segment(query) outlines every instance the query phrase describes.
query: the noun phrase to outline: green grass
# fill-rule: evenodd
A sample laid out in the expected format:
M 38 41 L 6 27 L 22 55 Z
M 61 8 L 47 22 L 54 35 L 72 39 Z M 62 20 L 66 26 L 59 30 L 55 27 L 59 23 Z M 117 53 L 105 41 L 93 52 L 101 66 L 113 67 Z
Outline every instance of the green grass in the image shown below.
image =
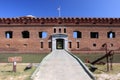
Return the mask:
M 30 53 L 23 54 L 9 53 L 4 53 L 6 54 L 2 53 L 0 55 L 0 63 L 4 63 L 8 62 L 8 57 L 10 57 L 21 56 L 22 58 L 22 63 L 37 63 L 41 62 L 43 58 L 47 55 L 49 55 L 47 53 L 41 54 L 28 54 Z
M 89 59 L 90 61 L 91 62 L 103 56 L 104 55 L 106 54 L 100 53 L 92 53 L 94 54 L 90 53 L 92 54 L 84 53 L 85 54 L 81 53 L 83 54 L 74 54 L 77 56 L 84 62 L 86 62 L 86 59 Z M 118 54 L 114 54 L 113 59 L 113 63 L 120 63 L 120 54 L 116 53 Z M 106 58 L 100 61 L 106 62 Z
M 0 63 L 4 63 L 8 62 L 8 57 L 21 56 L 22 58 L 22 63 L 37 63 L 41 62 L 42 59 L 47 55 L 49 54 L 47 53 L 45 53 L 41 54 L 43 53 L 39 54 L 38 53 L 36 54 L 37 53 L 30 54 L 32 53 L 28 54 L 30 53 L 22 54 L 18 53 L 20 54 L 13 53 L 0 53 Z M 85 54 L 81 53 L 83 54 L 74 54 L 77 56 L 84 62 L 85 62 L 86 58 L 90 60 L 91 62 L 97 59 L 98 58 L 102 57 L 104 54 L 98 53 L 89 54 Z M 116 63 L 120 63 L 120 54 L 114 54 L 114 57 L 113 62 Z M 106 62 L 106 59 L 101 60 L 104 62 Z

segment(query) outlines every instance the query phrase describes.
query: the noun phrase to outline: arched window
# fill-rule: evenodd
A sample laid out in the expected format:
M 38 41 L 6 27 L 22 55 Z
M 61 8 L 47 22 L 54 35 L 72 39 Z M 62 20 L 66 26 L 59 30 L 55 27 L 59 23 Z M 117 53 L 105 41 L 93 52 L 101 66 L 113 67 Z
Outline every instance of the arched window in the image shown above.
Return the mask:
M 79 42 L 77 42 L 77 48 L 81 47 L 80 46 Z
M 61 28 L 59 28 L 59 33 L 61 33 Z
M 54 33 L 56 33 L 56 28 L 54 28 Z
M 72 48 L 72 42 L 69 42 L 69 48 Z
M 8 39 L 12 38 L 13 36 L 13 32 L 11 31 L 6 31 L 5 33 L 5 37 Z
M 25 38 L 29 38 L 30 36 L 29 31 L 23 31 L 22 33 L 22 37 Z
M 64 33 L 66 33 L 66 28 L 64 28 Z
M 110 31 L 107 33 L 107 37 L 110 38 L 115 38 L 115 32 Z
M 73 34 L 73 38 L 82 38 L 82 33 L 78 31 L 74 31 Z

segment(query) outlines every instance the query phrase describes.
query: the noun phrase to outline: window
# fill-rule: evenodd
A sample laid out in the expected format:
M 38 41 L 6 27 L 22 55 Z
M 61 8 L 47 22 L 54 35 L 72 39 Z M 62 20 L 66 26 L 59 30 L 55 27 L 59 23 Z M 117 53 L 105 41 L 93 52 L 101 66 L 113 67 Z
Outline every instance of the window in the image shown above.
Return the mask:
M 108 32 L 107 33 L 107 37 L 110 38 L 115 38 L 115 32 L 110 31 Z
M 39 32 L 39 38 L 46 38 L 47 36 L 47 32 Z
M 56 28 L 54 28 L 54 33 L 56 33 Z
M 43 42 L 40 42 L 41 46 L 42 49 L 43 47 Z
M 97 32 L 91 32 L 90 34 L 91 38 L 98 38 L 99 37 L 99 33 Z
M 49 44 L 49 46 L 47 47 L 52 48 L 52 42 L 49 42 L 48 46 Z
M 73 34 L 73 38 L 82 38 L 82 33 L 78 31 L 74 31 Z
M 79 42 L 77 42 L 77 48 L 79 48 Z
M 93 47 L 96 47 L 96 44 L 94 42 Z
M 12 38 L 13 36 L 13 32 L 11 31 L 6 31 L 5 33 L 5 37 L 8 39 Z
M 72 48 L 72 42 L 69 42 L 69 48 Z
M 23 31 L 22 33 L 22 37 L 25 38 L 29 38 L 30 36 L 28 31 Z
M 64 28 L 64 33 L 66 33 L 66 28 Z
M 39 32 L 39 38 L 42 38 L 42 32 Z
M 59 28 L 59 33 L 61 33 L 61 28 Z

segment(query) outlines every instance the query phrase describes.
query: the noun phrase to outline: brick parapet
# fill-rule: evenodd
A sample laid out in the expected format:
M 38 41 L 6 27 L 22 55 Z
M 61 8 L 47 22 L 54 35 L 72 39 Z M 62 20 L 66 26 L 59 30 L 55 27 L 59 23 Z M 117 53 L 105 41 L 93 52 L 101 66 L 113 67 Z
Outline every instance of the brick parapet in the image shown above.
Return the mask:
M 17 18 L 0 18 L 0 24 L 60 24 L 58 25 L 62 24 L 60 25 L 65 24 L 75 24 L 73 25 L 78 24 L 120 24 L 120 18 L 68 18 L 70 17 L 66 18 L 61 18 L 63 17 L 59 18 L 51 18 L 53 17 L 49 18 L 42 18 L 28 17 L 21 17 Z

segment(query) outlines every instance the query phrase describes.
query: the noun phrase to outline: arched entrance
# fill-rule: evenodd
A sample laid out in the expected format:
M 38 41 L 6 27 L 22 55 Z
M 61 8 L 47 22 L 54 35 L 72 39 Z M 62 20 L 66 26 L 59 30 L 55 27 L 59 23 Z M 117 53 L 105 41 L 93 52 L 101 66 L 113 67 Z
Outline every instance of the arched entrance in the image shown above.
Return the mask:
M 53 34 L 52 37 L 52 51 L 58 49 L 63 49 L 67 50 L 68 48 L 68 36 L 65 34 Z
M 64 39 L 56 39 L 56 49 L 64 49 Z

